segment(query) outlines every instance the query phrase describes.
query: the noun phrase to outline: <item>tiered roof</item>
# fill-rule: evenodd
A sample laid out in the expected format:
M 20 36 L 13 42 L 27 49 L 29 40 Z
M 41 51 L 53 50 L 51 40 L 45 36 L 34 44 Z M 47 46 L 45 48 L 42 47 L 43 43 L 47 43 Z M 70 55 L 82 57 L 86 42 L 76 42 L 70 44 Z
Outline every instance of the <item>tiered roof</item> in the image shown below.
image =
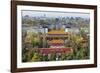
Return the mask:
M 62 35 L 69 34 L 64 31 L 65 30 L 60 29 L 62 30 L 52 30 L 48 32 L 48 35 Z
M 60 39 L 56 39 L 58 40 L 54 39 L 48 42 L 48 43 L 53 46 L 63 46 L 64 45 L 64 41 Z

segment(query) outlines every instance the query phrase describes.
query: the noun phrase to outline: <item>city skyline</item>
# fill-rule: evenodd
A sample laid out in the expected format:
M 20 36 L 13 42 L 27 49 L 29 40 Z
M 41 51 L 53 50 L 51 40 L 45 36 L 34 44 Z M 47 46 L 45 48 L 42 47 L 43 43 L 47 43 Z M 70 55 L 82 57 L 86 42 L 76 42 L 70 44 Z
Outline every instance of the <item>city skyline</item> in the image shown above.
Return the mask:
M 88 18 L 89 19 L 90 18 L 90 14 L 89 13 L 85 13 L 73 12 L 64 12 L 50 11 L 42 11 L 28 10 L 22 10 L 22 16 L 26 16 L 27 15 L 31 17 L 39 17 L 43 16 L 48 17 L 55 17 L 53 18 L 60 17 L 75 17 Z

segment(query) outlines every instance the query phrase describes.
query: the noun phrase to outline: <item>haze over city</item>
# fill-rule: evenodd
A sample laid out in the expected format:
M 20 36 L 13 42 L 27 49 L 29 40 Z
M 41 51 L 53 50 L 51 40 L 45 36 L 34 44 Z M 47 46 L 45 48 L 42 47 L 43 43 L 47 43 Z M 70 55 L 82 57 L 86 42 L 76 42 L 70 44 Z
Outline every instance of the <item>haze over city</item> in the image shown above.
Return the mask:
M 32 11 L 28 10 L 23 10 L 22 12 L 22 16 L 26 16 L 27 15 L 31 17 L 39 17 L 43 16 L 48 17 L 55 17 L 53 18 L 58 17 L 75 17 L 88 18 L 89 19 L 90 18 L 90 14 L 89 13 L 85 13 L 73 12 L 62 12 L 48 11 L 38 11 L 32 10 L 34 11 L 30 10 Z

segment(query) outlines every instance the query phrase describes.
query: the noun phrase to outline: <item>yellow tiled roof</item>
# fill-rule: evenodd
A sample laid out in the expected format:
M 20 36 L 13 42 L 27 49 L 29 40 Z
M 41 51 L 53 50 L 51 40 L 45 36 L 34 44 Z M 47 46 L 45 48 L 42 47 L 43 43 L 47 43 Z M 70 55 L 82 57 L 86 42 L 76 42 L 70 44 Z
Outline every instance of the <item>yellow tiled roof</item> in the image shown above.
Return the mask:
M 49 43 L 64 43 L 64 41 L 60 39 L 58 40 L 54 39 L 54 40 L 49 41 Z
M 49 34 L 65 34 L 67 33 L 63 30 L 52 30 L 47 33 Z

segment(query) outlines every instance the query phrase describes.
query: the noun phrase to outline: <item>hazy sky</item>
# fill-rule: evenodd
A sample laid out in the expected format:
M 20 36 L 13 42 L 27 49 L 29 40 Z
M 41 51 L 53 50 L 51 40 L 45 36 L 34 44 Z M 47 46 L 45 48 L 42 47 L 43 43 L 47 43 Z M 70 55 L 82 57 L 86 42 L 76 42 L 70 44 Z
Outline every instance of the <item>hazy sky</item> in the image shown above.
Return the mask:
M 34 17 L 38 16 L 42 16 L 46 15 L 46 17 L 79 17 L 86 18 L 90 18 L 90 14 L 89 13 L 85 13 L 73 12 L 61 12 L 47 11 L 33 11 L 25 10 L 23 11 L 22 12 L 22 16 L 28 15 Z

